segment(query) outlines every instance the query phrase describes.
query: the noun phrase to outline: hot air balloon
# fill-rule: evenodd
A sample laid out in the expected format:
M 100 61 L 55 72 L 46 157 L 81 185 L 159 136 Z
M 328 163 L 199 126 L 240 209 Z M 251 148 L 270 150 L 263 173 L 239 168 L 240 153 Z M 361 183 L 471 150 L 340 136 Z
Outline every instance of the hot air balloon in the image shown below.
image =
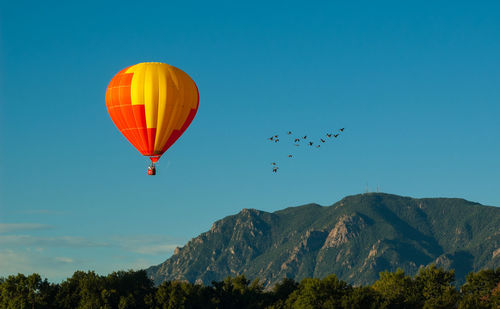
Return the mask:
M 184 132 L 191 123 L 195 116 L 199 105 L 199 95 L 197 87 L 193 80 L 183 71 L 173 66 L 163 63 L 140 63 L 124 69 L 114 76 L 108 86 L 106 93 L 106 105 L 110 116 L 116 126 L 125 137 L 141 154 L 150 158 L 151 162 L 148 168 L 148 175 L 156 175 L 155 164 L 163 154 Z

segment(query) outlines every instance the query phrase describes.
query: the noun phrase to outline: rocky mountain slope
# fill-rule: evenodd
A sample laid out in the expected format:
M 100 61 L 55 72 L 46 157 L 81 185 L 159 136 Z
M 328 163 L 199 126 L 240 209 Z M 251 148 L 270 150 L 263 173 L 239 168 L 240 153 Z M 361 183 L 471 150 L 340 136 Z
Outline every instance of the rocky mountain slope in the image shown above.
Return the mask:
M 381 193 L 369 193 L 347 197 L 329 207 L 312 204 L 289 208 L 271 213 L 252 209 L 244 209 L 239 213 L 215 222 L 210 230 L 189 241 L 184 247 L 176 249 L 174 255 L 161 264 L 147 269 L 148 275 L 158 284 L 165 280 L 184 280 L 206 284 L 210 284 L 212 280 L 220 281 L 229 276 L 244 274 L 251 279 L 260 278 L 268 287 L 286 277 L 300 280 L 306 277 L 322 277 L 335 272 L 341 279 L 354 284 L 370 284 L 377 280 L 379 271 L 401 269 L 410 274 L 415 274 L 421 266 L 432 264 L 456 270 L 457 283 L 463 282 L 468 272 L 486 268 L 500 267 L 500 208 L 481 205 L 461 199 L 441 198 L 416 199 Z

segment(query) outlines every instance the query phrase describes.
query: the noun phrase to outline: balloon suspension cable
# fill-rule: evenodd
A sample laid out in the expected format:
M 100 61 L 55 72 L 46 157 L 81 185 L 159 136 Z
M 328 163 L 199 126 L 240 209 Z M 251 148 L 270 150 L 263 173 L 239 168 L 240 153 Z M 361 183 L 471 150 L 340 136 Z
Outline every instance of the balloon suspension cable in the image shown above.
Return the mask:
M 161 156 L 150 156 L 150 159 L 152 163 L 157 163 Z

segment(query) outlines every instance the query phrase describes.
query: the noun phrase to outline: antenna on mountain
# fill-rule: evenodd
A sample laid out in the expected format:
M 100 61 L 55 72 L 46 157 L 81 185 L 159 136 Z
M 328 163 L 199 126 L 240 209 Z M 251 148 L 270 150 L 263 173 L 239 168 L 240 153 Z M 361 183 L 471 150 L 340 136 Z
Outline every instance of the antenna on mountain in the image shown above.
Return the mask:
M 368 182 L 366 184 L 365 193 L 369 193 Z
M 377 183 L 377 187 L 376 192 L 379 193 L 379 185 Z

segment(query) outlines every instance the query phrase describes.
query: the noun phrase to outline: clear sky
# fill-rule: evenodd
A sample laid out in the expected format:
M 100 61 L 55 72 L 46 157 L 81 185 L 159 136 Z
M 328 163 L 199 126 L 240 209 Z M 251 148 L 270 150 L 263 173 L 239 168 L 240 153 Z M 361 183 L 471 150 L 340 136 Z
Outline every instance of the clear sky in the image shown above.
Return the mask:
M 95 270 L 103 274 L 117 270 L 146 267 L 160 263 L 191 238 L 209 229 L 214 221 L 249 207 L 269 211 L 313 202 L 329 206 L 345 196 L 379 188 L 384 192 L 415 197 L 457 197 L 500 207 L 500 1 L 318 1 L 313 3 L 302 1 L 0 1 L 0 275 L 37 272 L 52 281 L 60 281 L 78 270 Z M 105 90 L 112 77 L 126 66 L 149 61 L 165 62 L 180 68 L 191 76 L 201 91 L 198 114 L 184 135 L 161 158 L 156 177 L 146 176 L 147 161 L 118 133 L 105 108 Z M 290 147 L 269 143 L 267 137 L 291 131 L 317 138 L 345 126 L 343 136 L 319 149 L 297 150 L 292 161 L 286 158 Z M 271 161 L 280 161 L 279 173 L 271 173 Z

